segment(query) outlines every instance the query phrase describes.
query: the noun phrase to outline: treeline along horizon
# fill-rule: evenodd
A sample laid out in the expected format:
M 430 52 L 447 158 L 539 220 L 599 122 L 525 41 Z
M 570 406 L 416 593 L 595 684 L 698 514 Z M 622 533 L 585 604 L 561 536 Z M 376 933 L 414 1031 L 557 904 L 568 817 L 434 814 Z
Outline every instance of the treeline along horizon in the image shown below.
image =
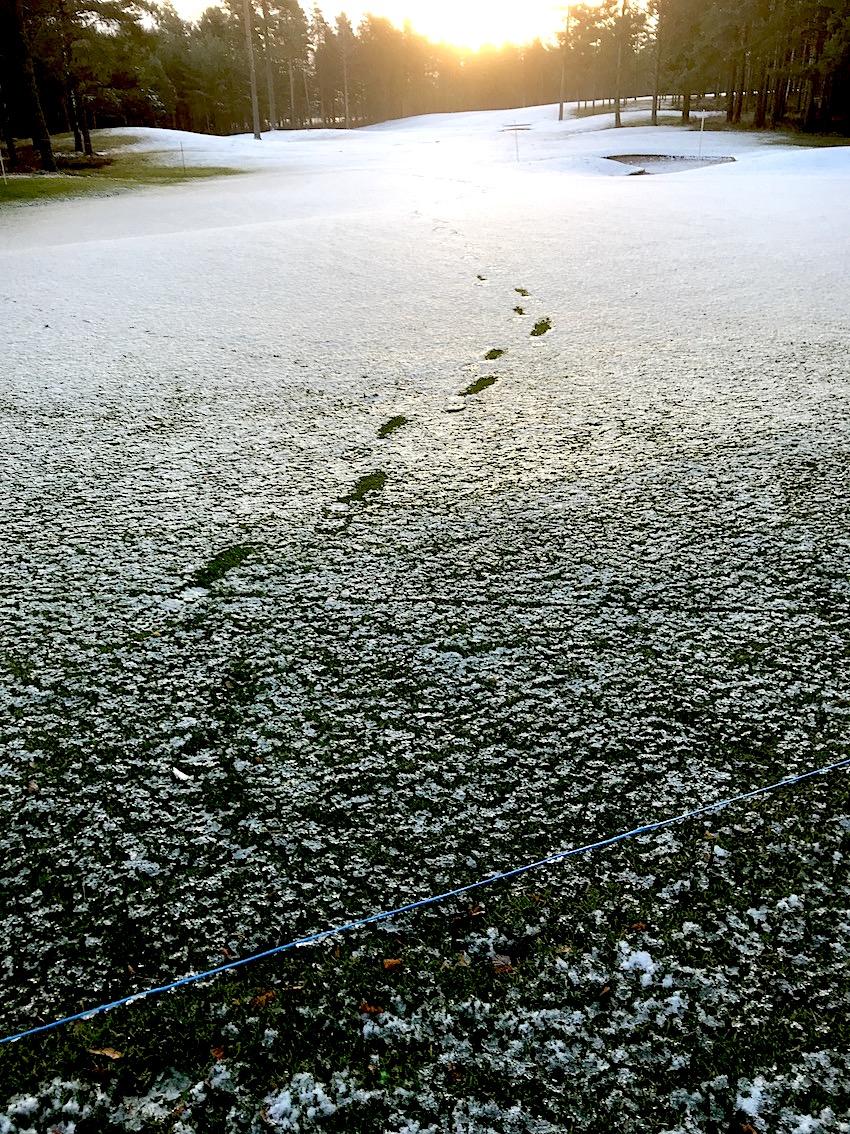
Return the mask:
M 662 97 L 672 98 L 687 121 L 694 99 L 710 95 L 720 99 L 730 123 L 766 128 L 789 126 L 808 131 L 845 132 L 850 124 L 850 0 L 645 0 L 604 0 L 597 6 L 571 5 L 555 41 L 470 51 L 433 43 L 411 29 L 368 14 L 355 29 L 344 14 L 332 26 L 317 8 L 308 14 L 296 0 L 249 0 L 251 38 L 257 71 L 262 128 L 349 127 L 425 113 L 508 108 L 567 100 L 593 107 L 611 102 L 617 112 L 625 99 L 652 94 L 654 122 Z M 76 150 L 92 153 L 90 130 L 102 126 L 162 126 L 223 135 L 250 129 L 251 111 L 244 0 L 224 0 L 192 22 L 182 19 L 171 4 L 151 0 L 0 0 L 0 122 L 7 161 L 14 168 L 28 137 L 43 168 L 54 168 L 50 133 L 72 132 Z

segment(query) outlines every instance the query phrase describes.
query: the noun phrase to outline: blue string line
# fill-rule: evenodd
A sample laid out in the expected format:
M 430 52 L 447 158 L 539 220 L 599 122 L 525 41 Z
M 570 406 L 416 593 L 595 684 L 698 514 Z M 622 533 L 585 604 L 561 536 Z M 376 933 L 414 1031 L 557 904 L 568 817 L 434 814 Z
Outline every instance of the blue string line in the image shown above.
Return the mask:
M 0 1044 L 11 1043 L 130 1004 L 142 999 L 171 991 L 294 949 L 314 944 L 343 933 L 352 931 L 462 895 L 497 882 L 517 877 L 531 871 L 641 835 L 661 830 L 687 820 L 710 814 L 779 789 L 850 766 L 850 757 L 827 766 L 783 779 L 774 783 L 667 818 L 650 823 L 585 845 L 554 853 L 544 858 L 458 887 L 390 910 L 376 913 L 334 928 L 327 929 L 210 969 L 183 977 L 162 985 L 78 1012 L 46 1024 L 0 1038 Z

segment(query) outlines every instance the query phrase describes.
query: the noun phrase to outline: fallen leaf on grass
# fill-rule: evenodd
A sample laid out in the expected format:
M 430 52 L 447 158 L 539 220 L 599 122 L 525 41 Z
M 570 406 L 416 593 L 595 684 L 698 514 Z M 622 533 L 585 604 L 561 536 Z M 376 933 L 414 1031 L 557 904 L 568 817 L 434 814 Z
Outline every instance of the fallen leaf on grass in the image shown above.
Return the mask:
M 265 1007 L 277 998 L 277 992 L 274 990 L 267 990 L 258 994 L 251 999 L 250 1004 L 252 1007 L 259 1008 Z
M 494 972 L 497 974 L 509 974 L 514 972 L 512 961 L 510 957 L 506 955 L 495 954 L 491 959 Z
M 379 1015 L 384 1013 L 384 1009 L 379 1006 L 371 1004 L 364 1000 L 359 1007 L 359 1011 L 362 1013 L 372 1015 Z
M 401 967 L 402 963 L 401 959 L 393 958 L 387 958 L 382 961 L 384 971 L 392 971 Z
M 603 1007 L 606 1006 L 612 994 L 612 990 L 611 986 L 606 984 L 601 990 L 598 995 L 598 1001 Z
M 219 1046 L 211 1048 L 211 1054 L 216 1061 L 221 1061 L 224 1057 L 224 1048 Z
M 103 1056 L 113 1061 L 123 1058 L 123 1053 L 113 1048 L 107 1047 L 99 1049 L 86 1049 L 90 1054 Z

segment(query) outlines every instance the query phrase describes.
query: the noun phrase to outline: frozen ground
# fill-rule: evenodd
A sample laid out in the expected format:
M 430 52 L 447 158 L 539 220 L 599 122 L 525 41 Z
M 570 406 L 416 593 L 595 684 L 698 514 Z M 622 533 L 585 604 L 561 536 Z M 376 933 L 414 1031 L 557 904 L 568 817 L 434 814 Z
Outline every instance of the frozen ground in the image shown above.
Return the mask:
M 4 564 L 0 588 L 0 894 L 0 995 L 4 1033 L 360 914 L 847 755 L 850 624 L 847 559 L 850 148 L 805 150 L 746 135 L 706 134 L 702 152 L 736 162 L 637 179 L 610 154 L 696 155 L 699 135 L 669 127 L 608 129 L 606 118 L 557 122 L 553 108 L 417 119 L 358 131 L 243 139 L 181 138 L 192 159 L 250 168 L 246 177 L 0 212 L 3 378 L 0 406 Z M 630 1131 L 850 1131 L 848 791 L 842 774 L 704 827 L 689 826 L 488 894 L 484 908 L 443 910 L 268 965 L 261 974 L 137 1006 L 62 1037 L 1 1050 L 0 1130 L 347 1131 Z M 174 147 L 178 134 L 133 131 L 147 149 Z M 379 427 L 398 416 L 407 422 L 382 439 Z

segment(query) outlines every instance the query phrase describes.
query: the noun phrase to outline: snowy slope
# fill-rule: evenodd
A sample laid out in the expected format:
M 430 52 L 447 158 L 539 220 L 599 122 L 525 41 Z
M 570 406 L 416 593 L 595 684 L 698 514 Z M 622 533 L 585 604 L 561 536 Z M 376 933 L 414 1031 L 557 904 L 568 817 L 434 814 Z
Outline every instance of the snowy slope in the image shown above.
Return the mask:
M 0 467 L 5 551 L 0 592 L 0 894 L 0 995 L 5 1030 L 304 932 L 844 755 L 850 651 L 846 572 L 850 322 L 850 148 L 807 150 L 744 134 L 706 134 L 703 149 L 735 163 L 639 178 L 608 158 L 621 153 L 695 155 L 699 135 L 671 127 L 603 129 L 591 118 L 557 123 L 554 107 L 418 119 L 357 131 L 224 139 L 181 136 L 191 158 L 248 170 L 239 178 L 0 211 Z M 660 1129 L 708 1130 L 713 1098 L 753 1116 L 775 1098 L 774 1130 L 792 1130 L 814 1080 L 832 1083 L 836 1114 L 850 1085 L 843 1045 L 811 1019 L 779 1069 L 739 1021 L 785 1021 L 789 1001 L 819 1004 L 820 1019 L 848 1018 L 846 788 L 815 783 L 800 814 L 785 798 L 718 827 L 721 850 L 705 883 L 702 829 L 619 852 L 601 884 L 599 858 L 546 880 L 545 907 L 492 899 L 501 921 L 449 943 L 442 921 L 404 923 L 418 984 L 337 990 L 333 968 L 307 989 L 296 1024 L 347 1027 L 346 1049 L 364 1053 L 331 1091 L 388 1107 L 385 1130 L 558 1131 L 557 1105 L 598 1110 L 611 1130 L 646 1130 L 634 1116 L 650 1106 Z M 227 1102 L 259 1130 L 257 1114 L 285 1115 L 319 1105 L 312 1080 L 271 1073 L 259 1098 L 242 1064 Z M 521 1106 L 452 1077 L 478 1024 L 494 1080 L 517 1085 Z M 492 986 L 492 957 L 516 950 L 526 941 L 528 982 Z M 373 1074 L 372 1052 L 412 1070 L 400 1095 Z M 135 130 L 143 149 L 175 148 L 179 134 Z M 370 974 L 397 946 L 368 939 Z M 481 984 L 451 984 L 460 952 Z M 734 1059 L 705 1035 L 741 1034 Z M 408 422 L 382 440 L 378 427 L 399 415 Z M 180 1130 L 214 1128 L 189 1111 Z M 380 993 L 386 1015 L 357 1011 Z M 599 989 L 614 985 L 610 1010 L 597 1007 Z M 537 937 L 560 951 L 535 961 Z M 516 150 L 511 122 L 530 123 Z

